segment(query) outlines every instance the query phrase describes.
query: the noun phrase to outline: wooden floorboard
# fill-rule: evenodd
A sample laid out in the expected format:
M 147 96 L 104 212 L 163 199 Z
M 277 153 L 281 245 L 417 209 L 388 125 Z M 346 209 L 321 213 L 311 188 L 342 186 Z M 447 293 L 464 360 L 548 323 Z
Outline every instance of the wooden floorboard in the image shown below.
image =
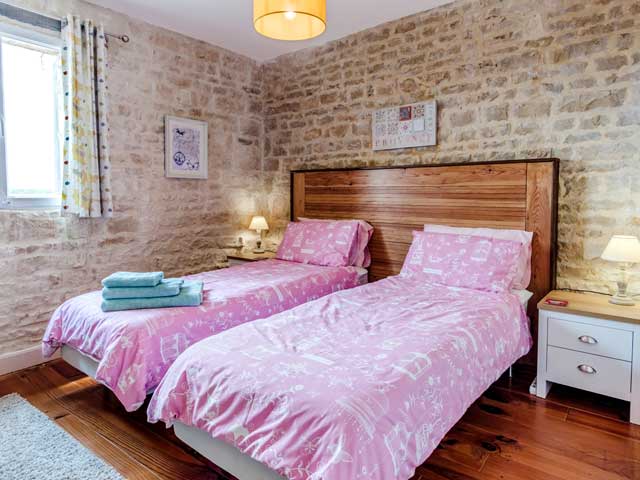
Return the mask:
M 503 377 L 476 402 L 446 437 L 425 464 L 418 468 L 414 480 L 575 480 L 582 479 L 605 480 L 640 479 L 640 427 L 626 423 L 630 411 L 627 403 L 555 385 L 547 400 L 528 395 L 528 387 L 535 373 L 528 366 L 516 367 L 514 379 Z M 162 424 L 151 425 L 146 422 L 145 407 L 134 413 L 127 413 L 109 391 L 59 359 L 47 364 L 0 377 L 0 396 L 15 392 L 20 394 L 83 444 L 113 466 L 126 478 L 141 480 L 189 479 L 194 480 L 234 480 L 229 476 L 183 444 Z

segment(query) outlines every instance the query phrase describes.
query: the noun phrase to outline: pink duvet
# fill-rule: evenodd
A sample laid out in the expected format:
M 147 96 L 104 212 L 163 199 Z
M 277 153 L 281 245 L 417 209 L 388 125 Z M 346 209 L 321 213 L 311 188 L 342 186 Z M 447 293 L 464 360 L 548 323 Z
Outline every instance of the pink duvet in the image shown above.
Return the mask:
M 236 447 L 289 479 L 373 480 L 409 479 L 417 466 L 424 462 L 452 426 L 458 421 L 468 407 L 517 359 L 530 350 L 531 342 L 527 319 L 520 302 L 513 294 L 484 292 L 426 284 L 422 281 L 396 276 L 352 290 L 340 292 L 204 340 L 188 349 L 172 366 L 154 394 L 148 412 L 149 421 L 179 422 L 199 428 Z
M 46 357 L 50 356 L 65 343 L 98 361 L 96 379 L 110 388 L 129 412 L 135 410 L 143 403 L 148 391 L 155 388 L 171 364 L 187 347 L 200 340 L 246 322 L 269 316 L 336 291 L 359 285 L 363 280 L 356 267 L 324 267 L 277 260 L 267 260 L 185 277 L 204 281 L 204 300 L 202 306 L 124 311 L 104 313 L 100 307 L 101 293 L 97 291 L 76 297 L 65 302 L 54 313 L 43 337 L 43 352 Z

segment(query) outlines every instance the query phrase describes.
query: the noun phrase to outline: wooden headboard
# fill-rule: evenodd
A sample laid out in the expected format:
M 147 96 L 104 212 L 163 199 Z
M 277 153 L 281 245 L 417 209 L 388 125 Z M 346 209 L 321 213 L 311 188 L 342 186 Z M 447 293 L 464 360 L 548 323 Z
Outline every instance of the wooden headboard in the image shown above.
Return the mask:
M 412 239 L 412 230 L 421 230 L 426 223 L 457 226 L 520 229 L 534 232 L 532 260 L 532 279 L 529 289 L 535 294 L 529 305 L 530 318 L 537 318 L 535 304 L 555 286 L 555 257 L 558 159 L 542 159 L 483 163 L 302 171 L 291 171 L 291 220 L 303 217 L 327 219 L 364 219 L 376 228 L 370 244 L 372 259 L 370 270 L 370 281 L 399 273 Z

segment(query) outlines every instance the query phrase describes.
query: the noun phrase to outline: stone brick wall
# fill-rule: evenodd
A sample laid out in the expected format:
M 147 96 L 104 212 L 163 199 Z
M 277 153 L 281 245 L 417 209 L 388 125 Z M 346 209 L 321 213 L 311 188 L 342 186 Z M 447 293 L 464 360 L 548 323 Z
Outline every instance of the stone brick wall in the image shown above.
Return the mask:
M 322 46 L 278 58 L 265 66 L 265 137 L 264 164 L 270 201 L 281 229 L 287 218 L 280 211 L 288 200 L 289 169 L 296 168 L 421 164 L 554 157 L 561 158 L 558 240 L 558 286 L 608 292 L 618 270 L 597 258 L 613 232 L 640 235 L 640 2 L 633 0 L 463 0 L 444 7 L 395 21 Z M 374 109 L 436 98 L 439 109 L 438 147 L 379 152 L 371 151 L 371 115 Z M 640 290 L 637 274 L 634 291 Z
M 57 212 L 0 212 L 0 354 L 37 345 L 53 309 L 67 298 L 99 287 L 99 279 L 118 269 L 141 270 L 162 269 L 170 276 L 212 269 L 226 260 L 219 247 L 248 223 L 260 197 L 262 149 L 262 81 L 260 65 L 242 56 L 132 19 L 105 9 L 73 0 L 22 0 L 15 5 L 60 17 L 70 12 L 105 23 L 108 32 L 128 34 L 131 38 L 129 45 L 111 39 L 109 78 L 111 117 L 110 141 L 112 150 L 115 215 L 111 221 L 61 218 Z M 209 180 L 165 179 L 164 174 L 164 155 L 163 118 L 166 114 L 190 117 L 209 121 Z
M 282 57 L 263 66 L 241 56 L 77 0 L 13 0 L 14 4 L 59 17 L 71 12 L 103 22 L 111 32 L 128 34 L 133 41 L 127 45 L 114 40 L 110 45 L 111 148 L 113 154 L 115 218 L 109 221 L 63 219 L 55 212 L 0 212 L 0 354 L 36 345 L 52 310 L 66 298 L 96 288 L 101 278 L 117 269 L 163 269 L 169 276 L 213 269 L 225 260 L 221 247 L 246 230 L 251 214 L 265 212 L 273 228 L 268 240 L 278 241 L 289 215 L 289 169 L 294 168 L 464 162 L 555 156 L 561 159 L 559 222 L 559 286 L 607 291 L 617 270 L 596 258 L 612 233 L 640 234 L 640 6 L 639 0 L 467 0 L 393 22 L 308 50 Z M 439 107 L 438 147 L 371 152 L 370 120 L 374 109 L 436 97 Z M 197 118 L 209 122 L 209 179 L 204 182 L 163 178 L 163 117 L 167 114 Z

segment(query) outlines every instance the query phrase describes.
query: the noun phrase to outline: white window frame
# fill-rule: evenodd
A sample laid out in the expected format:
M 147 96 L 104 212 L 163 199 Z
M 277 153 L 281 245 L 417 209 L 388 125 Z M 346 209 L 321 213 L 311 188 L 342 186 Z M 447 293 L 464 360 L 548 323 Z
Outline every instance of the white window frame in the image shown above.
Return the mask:
M 4 116 L 4 104 L 1 63 L 2 59 L 2 52 L 0 48 L 0 210 L 50 209 L 61 207 L 61 196 L 51 197 L 12 197 L 8 196 L 8 182 L 6 167 L 5 135 Z M 62 41 L 60 34 L 49 35 L 33 30 L 10 24 L 0 23 L 0 36 L 38 45 L 43 47 L 56 49 L 62 54 Z M 56 146 L 59 152 L 58 156 L 57 181 L 62 185 L 62 153 L 60 139 L 62 132 L 58 131 L 56 137 Z M 57 115 L 61 115 L 62 99 L 58 95 L 57 102 Z

